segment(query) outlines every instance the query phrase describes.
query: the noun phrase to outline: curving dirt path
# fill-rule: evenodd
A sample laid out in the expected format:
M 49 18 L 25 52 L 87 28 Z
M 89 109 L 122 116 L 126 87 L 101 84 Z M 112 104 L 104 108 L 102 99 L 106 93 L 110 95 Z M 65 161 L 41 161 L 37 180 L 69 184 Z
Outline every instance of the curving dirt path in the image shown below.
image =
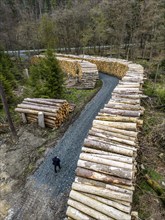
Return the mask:
M 65 218 L 65 214 L 66 210 L 68 197 L 71 187 L 72 182 L 74 181 L 75 175 L 75 170 L 77 166 L 77 163 L 83 142 L 88 132 L 92 125 L 93 120 L 99 111 L 104 105 L 110 99 L 112 90 L 114 89 L 118 82 L 118 79 L 101 73 L 99 78 L 103 80 L 103 87 L 97 94 L 85 107 L 78 119 L 72 124 L 70 126 L 62 138 L 59 142 L 46 157 L 45 160 L 34 174 L 28 178 L 27 182 L 24 189 L 23 189 L 21 201 L 17 201 L 10 214 L 6 219 L 7 220 L 61 220 Z M 61 160 L 62 169 L 55 175 L 51 159 L 54 155 L 58 155 Z

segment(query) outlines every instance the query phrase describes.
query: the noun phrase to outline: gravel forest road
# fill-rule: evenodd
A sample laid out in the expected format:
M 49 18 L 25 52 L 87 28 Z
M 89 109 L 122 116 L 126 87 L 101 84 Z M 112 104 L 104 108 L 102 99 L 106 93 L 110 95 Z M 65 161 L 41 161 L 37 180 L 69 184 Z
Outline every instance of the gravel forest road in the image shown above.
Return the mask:
M 72 182 L 74 181 L 75 175 L 75 170 L 77 166 L 77 163 L 83 142 L 88 132 L 92 125 L 93 120 L 105 103 L 107 103 L 111 96 L 111 93 L 117 84 L 119 80 L 117 78 L 100 73 L 100 78 L 103 82 L 103 85 L 101 89 L 96 95 L 85 107 L 78 118 L 74 123 L 70 125 L 68 129 L 64 135 L 58 143 L 46 157 L 44 161 L 36 171 L 35 173 L 28 178 L 25 187 L 23 191 L 23 195 L 20 203 L 18 199 L 18 201 L 15 205 L 12 210 L 12 214 L 5 219 L 7 220 L 64 220 L 66 211 L 68 197 L 71 187 Z M 57 155 L 61 160 L 61 165 L 62 167 L 59 173 L 54 174 L 54 168 L 52 164 L 52 156 Z

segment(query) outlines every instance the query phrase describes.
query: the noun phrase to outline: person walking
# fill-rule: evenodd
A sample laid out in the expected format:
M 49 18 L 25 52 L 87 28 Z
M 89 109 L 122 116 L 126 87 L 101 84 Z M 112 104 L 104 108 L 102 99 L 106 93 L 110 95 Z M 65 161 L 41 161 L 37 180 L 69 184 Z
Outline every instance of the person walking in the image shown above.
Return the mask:
M 57 172 L 57 166 L 60 170 L 61 168 L 60 164 L 60 160 L 56 155 L 53 159 L 52 157 L 52 162 L 53 160 L 52 164 L 54 165 L 54 170 L 56 174 Z

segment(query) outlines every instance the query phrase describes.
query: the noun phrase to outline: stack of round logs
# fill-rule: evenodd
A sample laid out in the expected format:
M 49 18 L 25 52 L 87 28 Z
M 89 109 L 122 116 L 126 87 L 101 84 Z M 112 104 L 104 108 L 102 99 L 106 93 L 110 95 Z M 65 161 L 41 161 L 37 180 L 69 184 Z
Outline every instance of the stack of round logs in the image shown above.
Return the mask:
M 141 86 L 143 82 L 143 68 L 139 65 L 133 64 L 124 60 L 122 64 L 127 65 L 128 69 L 124 76 L 112 93 L 112 97 L 106 105 L 100 111 L 93 122 L 92 128 L 90 129 L 87 137 L 84 142 L 80 156 L 77 165 L 75 181 L 73 182 L 71 191 L 68 199 L 67 218 L 71 220 L 95 220 L 93 219 L 109 220 L 113 219 L 120 220 L 131 220 L 131 206 L 134 188 L 136 169 L 136 163 L 135 159 L 137 154 L 138 145 L 137 138 L 139 128 L 142 126 L 143 121 L 138 118 L 143 114 L 144 110 L 140 105 L 140 99 L 142 96 Z
M 34 98 L 25 98 L 23 102 L 20 104 L 18 104 L 16 109 L 14 110 L 22 114 L 23 120 L 25 122 L 30 123 L 34 122 L 38 122 L 38 114 L 42 112 L 44 116 L 44 124 L 48 127 L 52 128 L 56 128 L 59 127 L 64 120 L 68 115 L 71 110 L 72 110 L 69 104 L 66 100 L 54 99 Z
M 73 88 L 84 89 L 92 89 L 94 88 L 99 77 L 98 70 L 96 64 L 80 59 L 80 57 L 77 59 L 70 58 L 63 56 L 59 55 L 55 57 L 57 58 L 62 71 L 68 75 L 68 78 L 65 83 L 66 83 L 66 87 L 75 87 Z M 43 55 L 35 55 L 31 60 L 32 63 L 37 63 L 38 60 L 46 57 Z
M 58 56 L 55 58 L 57 58 L 61 67 L 63 71 L 72 77 L 77 79 L 76 83 L 79 82 L 78 85 L 74 85 L 75 88 L 82 89 L 93 89 L 95 86 L 96 82 L 98 79 L 99 78 L 97 66 L 96 65 L 92 63 L 87 61 L 83 61 L 79 59 L 73 59 L 65 57 Z
M 67 54 L 68 55 L 62 54 L 57 54 L 58 57 L 67 57 L 69 59 L 80 60 L 84 62 L 84 60 L 94 64 L 97 66 L 98 71 L 112 75 L 114 75 L 120 79 L 123 77 L 128 69 L 128 65 L 127 67 L 128 61 L 118 59 L 114 58 L 98 57 L 91 56 L 85 55 L 81 55 L 79 56 Z

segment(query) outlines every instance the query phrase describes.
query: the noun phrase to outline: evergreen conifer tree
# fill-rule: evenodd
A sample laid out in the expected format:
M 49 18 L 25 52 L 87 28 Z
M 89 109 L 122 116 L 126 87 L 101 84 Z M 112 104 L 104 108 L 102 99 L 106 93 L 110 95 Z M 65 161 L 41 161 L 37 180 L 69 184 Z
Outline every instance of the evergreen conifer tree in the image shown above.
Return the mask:
M 16 86 L 17 85 L 15 77 L 15 73 L 17 72 L 17 69 L 13 62 L 7 54 L 4 54 L 4 52 L 0 52 L 0 82 L 2 83 L 5 93 L 8 103 L 11 103 L 14 99 L 13 90 Z M 2 108 L 2 104 L 0 100 L 0 108 Z
M 45 58 L 41 58 L 37 63 L 31 66 L 30 71 L 30 84 L 33 90 L 33 97 L 40 97 L 55 98 L 59 98 L 62 96 L 64 89 L 64 76 L 62 71 L 57 60 L 51 50 L 48 50 Z

